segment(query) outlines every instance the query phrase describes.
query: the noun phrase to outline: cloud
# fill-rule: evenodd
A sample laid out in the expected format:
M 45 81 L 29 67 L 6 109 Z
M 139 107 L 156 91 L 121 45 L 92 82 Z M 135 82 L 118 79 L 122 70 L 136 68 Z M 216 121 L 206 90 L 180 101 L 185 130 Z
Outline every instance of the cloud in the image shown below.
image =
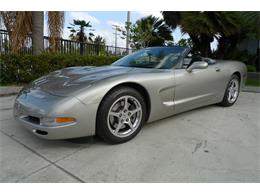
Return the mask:
M 99 25 L 100 23 L 100 21 L 95 17 L 86 12 L 66 12 L 65 17 L 65 22 L 64 26 L 63 33 L 62 37 L 65 39 L 68 39 L 69 35 L 71 34 L 69 29 L 66 27 L 70 26 L 69 23 L 72 23 L 74 18 L 75 19 L 90 21 L 90 22 L 93 26 L 93 24 Z M 44 35 L 48 36 L 48 32 L 47 17 L 46 13 L 45 11 L 44 20 Z
M 106 45 L 113 46 L 115 45 L 115 37 L 113 33 L 113 32 L 112 28 L 111 30 L 98 30 L 94 32 L 95 36 L 98 36 L 99 35 L 105 38 L 106 42 Z M 118 36 L 117 43 L 117 47 L 125 47 L 126 45 L 126 44 L 125 40 L 120 38 L 120 36 Z
M 108 22 L 107 20 L 107 24 L 112 27 L 112 25 L 116 25 L 122 27 L 126 26 L 125 25 L 124 23 L 116 21 L 109 20 Z
M 101 31 L 96 31 L 95 34 L 95 36 L 98 36 L 99 35 L 105 38 L 107 46 L 108 45 L 113 45 L 114 43 L 114 37 L 112 32 L 108 30 L 99 30 Z
M 71 34 L 70 30 L 68 28 L 64 28 L 63 31 L 63 35 L 61 36 L 65 39 L 69 39 L 69 35 Z
M 100 24 L 100 21 L 95 17 L 86 12 L 68 12 L 68 22 L 72 22 L 74 20 L 72 19 L 76 19 L 90 21 L 91 24 Z
M 116 25 L 122 28 L 126 27 L 124 26 L 126 25 L 122 22 L 110 20 L 109 20 L 106 22 L 109 27 L 108 30 L 105 30 L 97 31 L 95 35 L 99 33 L 100 33 L 100 35 L 104 37 L 106 40 L 106 44 L 108 45 L 115 46 L 115 38 L 114 31 L 112 27 L 112 25 Z M 117 47 L 125 47 L 126 45 L 126 43 L 125 39 L 121 39 L 120 36 L 121 38 L 120 33 L 117 38 Z
M 100 21 L 95 17 L 86 12 L 66 12 L 65 19 L 65 23 L 63 31 L 63 37 L 64 39 L 68 39 L 70 34 L 71 34 L 70 30 L 66 27 L 70 26 L 69 23 L 72 23 L 74 18 L 75 19 L 90 21 L 90 24 L 93 25 L 93 24 L 98 25 L 100 24 Z
M 160 11 L 136 11 L 136 13 L 138 13 L 141 17 L 145 17 L 151 15 L 161 18 L 163 18 L 163 17 Z

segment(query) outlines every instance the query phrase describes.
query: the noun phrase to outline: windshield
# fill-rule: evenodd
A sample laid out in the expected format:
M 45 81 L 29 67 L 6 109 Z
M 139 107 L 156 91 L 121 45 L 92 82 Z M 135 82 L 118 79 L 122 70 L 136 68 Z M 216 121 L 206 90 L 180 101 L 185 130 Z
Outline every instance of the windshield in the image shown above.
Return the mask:
M 169 69 L 177 65 L 181 58 L 182 54 L 185 49 L 186 48 L 180 47 L 159 47 L 155 48 L 148 48 L 142 49 L 132 54 L 126 56 L 120 59 L 112 64 L 114 66 L 134 67 L 145 68 Z

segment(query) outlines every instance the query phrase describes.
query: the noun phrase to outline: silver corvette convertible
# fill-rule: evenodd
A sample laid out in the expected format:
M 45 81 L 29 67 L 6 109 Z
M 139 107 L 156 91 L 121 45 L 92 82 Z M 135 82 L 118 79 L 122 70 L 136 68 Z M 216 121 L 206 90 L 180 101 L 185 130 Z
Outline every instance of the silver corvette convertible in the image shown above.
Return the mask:
M 240 62 L 215 60 L 192 54 L 189 48 L 183 47 L 152 47 L 143 49 L 122 58 L 110 65 L 99 67 L 71 67 L 53 72 L 36 80 L 20 92 L 16 99 L 14 107 L 14 116 L 18 121 L 37 136 L 48 139 L 66 139 L 94 135 L 98 135 L 106 141 L 112 143 L 121 143 L 129 140 L 138 134 L 145 122 L 151 122 L 182 112 L 203 106 L 217 103 L 223 106 L 230 106 L 235 103 L 246 77 L 246 66 Z

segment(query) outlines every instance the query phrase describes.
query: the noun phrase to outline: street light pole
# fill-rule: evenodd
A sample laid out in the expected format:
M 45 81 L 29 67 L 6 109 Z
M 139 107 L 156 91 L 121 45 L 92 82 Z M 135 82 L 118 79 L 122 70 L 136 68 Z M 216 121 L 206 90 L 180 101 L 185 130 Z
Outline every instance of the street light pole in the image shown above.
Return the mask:
M 130 29 L 130 11 L 127 11 L 127 23 L 126 28 L 127 26 L 126 33 L 126 44 L 127 54 L 129 54 L 129 41 L 130 31 L 129 33 Z
M 115 47 L 117 47 L 117 33 L 118 35 L 117 30 L 117 26 L 115 29 Z
M 117 38 L 118 32 L 117 32 L 120 27 L 121 26 L 115 25 L 111 25 L 115 28 L 113 28 L 115 31 L 114 35 L 115 33 L 115 56 L 117 53 Z

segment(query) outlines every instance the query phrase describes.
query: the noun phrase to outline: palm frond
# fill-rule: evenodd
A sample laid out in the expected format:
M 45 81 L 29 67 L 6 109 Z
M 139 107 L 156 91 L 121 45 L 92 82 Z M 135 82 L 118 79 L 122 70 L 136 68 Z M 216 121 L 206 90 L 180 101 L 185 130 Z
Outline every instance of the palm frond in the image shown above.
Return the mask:
M 178 27 L 176 26 L 179 26 L 181 22 L 182 18 L 182 13 L 184 12 L 170 11 L 162 11 L 162 13 L 164 20 L 168 26 L 169 24 L 169 26 L 174 29 Z
M 140 19 L 136 21 L 132 28 L 132 36 L 133 42 L 137 48 L 145 47 L 150 46 L 159 46 L 163 45 L 167 41 L 172 41 L 173 39 L 172 32 L 170 28 L 167 24 L 165 24 L 163 20 L 153 16 L 151 15 Z
M 94 34 L 93 33 L 89 33 L 89 36 L 94 36 Z

